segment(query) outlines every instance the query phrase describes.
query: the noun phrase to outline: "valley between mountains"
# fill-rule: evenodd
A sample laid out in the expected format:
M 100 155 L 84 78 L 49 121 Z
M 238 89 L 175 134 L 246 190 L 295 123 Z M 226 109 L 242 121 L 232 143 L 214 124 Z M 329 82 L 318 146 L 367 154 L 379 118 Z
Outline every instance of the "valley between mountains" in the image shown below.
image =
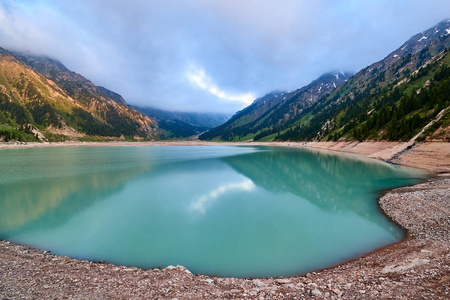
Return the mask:
M 67 69 L 62 63 L 48 57 L 0 50 L 0 139 L 4 141 L 35 142 L 138 140 L 158 140 L 196 138 L 212 141 L 350 141 L 377 140 L 408 141 L 441 113 L 439 120 L 417 137 L 419 141 L 430 140 L 449 141 L 450 111 L 449 113 L 450 75 L 450 20 L 445 20 L 435 26 L 412 37 L 382 60 L 374 63 L 353 75 L 348 72 L 331 72 L 323 75 L 306 86 L 293 91 L 275 91 L 257 99 L 249 106 L 232 116 L 216 113 L 188 113 L 164 111 L 148 107 L 133 107 L 120 95 L 106 88 L 96 85 L 81 75 Z

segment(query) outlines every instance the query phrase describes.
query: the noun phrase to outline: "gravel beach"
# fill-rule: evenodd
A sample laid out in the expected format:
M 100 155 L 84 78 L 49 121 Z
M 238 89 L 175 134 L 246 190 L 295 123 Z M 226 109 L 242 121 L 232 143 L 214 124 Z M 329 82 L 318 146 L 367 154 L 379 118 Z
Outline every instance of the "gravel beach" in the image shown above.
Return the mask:
M 299 276 L 286 278 L 246 279 L 224 278 L 192 274 L 182 266 L 147 270 L 118 266 L 100 262 L 81 261 L 55 255 L 5 241 L 0 241 L 0 299 L 39 299 L 43 298 L 74 299 L 125 299 L 134 298 L 183 299 L 187 298 L 210 299 L 301 299 L 309 298 L 325 299 L 450 299 L 450 173 L 449 143 L 425 143 L 413 148 L 399 157 L 397 163 L 413 166 L 416 160 L 425 169 L 439 173 L 430 181 L 410 187 L 397 188 L 386 193 L 379 199 L 380 208 L 393 220 L 407 230 L 408 235 L 405 240 L 335 267 Z M 359 145 L 340 145 L 340 151 L 363 149 L 355 152 L 368 156 L 396 145 L 361 144 Z M 329 149 L 330 145 L 298 143 L 292 146 Z M 414 159 L 419 154 L 420 160 Z

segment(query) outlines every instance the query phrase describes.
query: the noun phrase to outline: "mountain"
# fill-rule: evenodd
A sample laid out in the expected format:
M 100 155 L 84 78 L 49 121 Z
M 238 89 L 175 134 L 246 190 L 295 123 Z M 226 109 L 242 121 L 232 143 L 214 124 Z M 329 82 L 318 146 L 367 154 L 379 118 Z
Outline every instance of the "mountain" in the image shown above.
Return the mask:
M 197 135 L 222 124 L 228 120 L 230 116 L 223 113 L 200 113 L 178 112 L 167 111 L 146 107 L 133 106 L 135 109 L 139 111 L 158 122 L 158 127 L 165 131 L 165 137 L 170 138 L 183 138 Z
M 312 117 L 302 117 L 306 121 L 301 126 L 286 128 L 280 133 L 279 140 L 336 140 L 340 139 L 349 140 L 406 140 L 412 137 L 437 116 L 439 112 L 448 107 L 449 102 L 440 98 L 446 98 L 448 85 L 447 69 L 449 64 L 447 47 L 450 47 L 450 20 L 445 20 L 432 28 L 412 37 L 399 48 L 391 53 L 385 58 L 360 71 L 339 87 L 328 96 L 319 100 L 309 111 Z M 447 113 L 440 124 L 446 127 Z M 428 132 L 428 137 L 433 134 Z
M 305 109 L 317 102 L 317 100 L 326 95 L 348 79 L 350 74 L 342 72 L 334 72 L 322 75 L 308 85 L 292 92 L 273 92 L 255 100 L 252 104 L 243 110 L 236 113 L 228 122 L 201 135 L 199 139 L 209 140 L 213 139 L 232 140 L 242 140 L 257 139 L 258 136 L 265 134 L 271 134 L 275 128 L 284 127 L 295 122 Z
M 0 48 L 0 139 L 6 140 L 13 139 L 27 141 L 39 140 L 44 141 L 61 141 L 69 139 L 88 140 L 93 138 L 98 139 L 149 139 L 158 138 L 159 130 L 155 121 L 128 106 L 121 96 L 106 89 L 97 87 L 90 81 L 81 75 L 71 71 L 58 61 L 42 56 L 33 56 L 9 51 Z
M 101 86 L 97 86 L 97 89 L 100 91 L 103 96 L 111 98 L 113 100 L 117 103 L 125 107 L 128 107 L 128 104 L 121 95 L 114 92 L 108 89 Z
M 438 117 L 442 118 L 426 131 L 423 138 L 431 138 L 450 139 L 449 132 L 450 119 L 448 110 L 449 102 L 448 78 L 449 54 L 447 49 L 450 45 L 450 20 L 446 20 L 433 27 L 412 37 L 399 48 L 391 53 L 385 58 L 360 71 L 341 84 L 329 89 L 326 93 L 318 94 L 316 98 L 309 102 L 304 97 L 299 101 L 288 102 L 288 97 L 280 99 L 281 94 L 270 94 L 256 101 L 250 106 L 239 112 L 226 123 L 200 136 L 201 139 L 244 140 L 248 139 L 259 140 L 363 140 L 367 139 L 376 140 L 382 139 L 405 140 L 414 136 L 427 124 Z M 301 94 L 307 90 L 318 91 L 320 79 L 297 91 Z

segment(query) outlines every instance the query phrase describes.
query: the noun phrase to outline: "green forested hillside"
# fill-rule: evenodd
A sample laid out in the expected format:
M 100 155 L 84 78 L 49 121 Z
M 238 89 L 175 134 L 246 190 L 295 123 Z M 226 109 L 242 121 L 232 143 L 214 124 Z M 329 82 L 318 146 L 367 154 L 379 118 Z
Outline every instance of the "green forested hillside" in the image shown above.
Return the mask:
M 418 133 L 423 127 L 436 117 L 438 113 L 450 106 L 450 53 L 448 49 L 443 55 L 438 57 L 426 66 L 408 76 L 401 82 L 394 83 L 371 95 L 357 104 L 354 108 L 341 111 L 335 118 L 339 120 L 334 128 L 326 129 L 323 133 L 326 139 L 336 140 L 342 137 L 363 140 L 369 139 L 408 140 Z M 435 123 L 424 135 L 429 137 L 448 140 L 450 136 L 447 136 L 450 117 L 450 111 L 447 111 L 439 122 Z M 441 126 L 441 134 L 433 133 Z
M 337 140 L 343 138 L 347 140 L 378 140 L 382 139 L 395 140 L 408 140 L 417 133 L 441 111 L 450 105 L 450 75 L 449 71 L 450 59 L 450 54 L 447 49 L 445 52 L 437 56 L 423 67 L 413 72 L 390 83 L 371 90 L 365 89 L 357 93 L 353 93 L 351 98 L 340 102 L 335 99 L 331 98 L 332 101 L 321 101 L 311 108 L 311 114 L 315 116 L 305 125 L 290 128 L 282 133 L 277 139 L 282 140 L 311 140 L 315 139 L 328 140 Z M 447 112 L 442 119 L 433 126 L 426 134 L 434 136 L 432 130 L 441 127 L 439 138 L 447 139 L 449 113 Z M 338 90 L 334 98 L 340 95 Z M 413 56 L 407 58 L 412 60 Z

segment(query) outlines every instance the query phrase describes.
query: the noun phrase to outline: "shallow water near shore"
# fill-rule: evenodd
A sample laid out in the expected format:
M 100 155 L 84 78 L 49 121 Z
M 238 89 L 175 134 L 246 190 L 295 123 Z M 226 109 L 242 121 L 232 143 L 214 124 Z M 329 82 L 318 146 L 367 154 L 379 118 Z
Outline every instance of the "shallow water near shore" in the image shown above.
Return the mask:
M 62 148 L 8 149 L 0 151 L 0 238 L 80 259 L 103 260 L 122 265 L 131 265 L 147 268 L 183 265 L 194 273 L 239 277 L 289 276 L 328 267 L 369 252 L 404 238 L 404 232 L 380 212 L 376 200 L 382 190 L 416 183 L 427 177 L 426 173 L 418 170 L 391 165 L 350 155 L 311 150 L 267 147 L 200 146 L 180 147 L 74 147 Z

